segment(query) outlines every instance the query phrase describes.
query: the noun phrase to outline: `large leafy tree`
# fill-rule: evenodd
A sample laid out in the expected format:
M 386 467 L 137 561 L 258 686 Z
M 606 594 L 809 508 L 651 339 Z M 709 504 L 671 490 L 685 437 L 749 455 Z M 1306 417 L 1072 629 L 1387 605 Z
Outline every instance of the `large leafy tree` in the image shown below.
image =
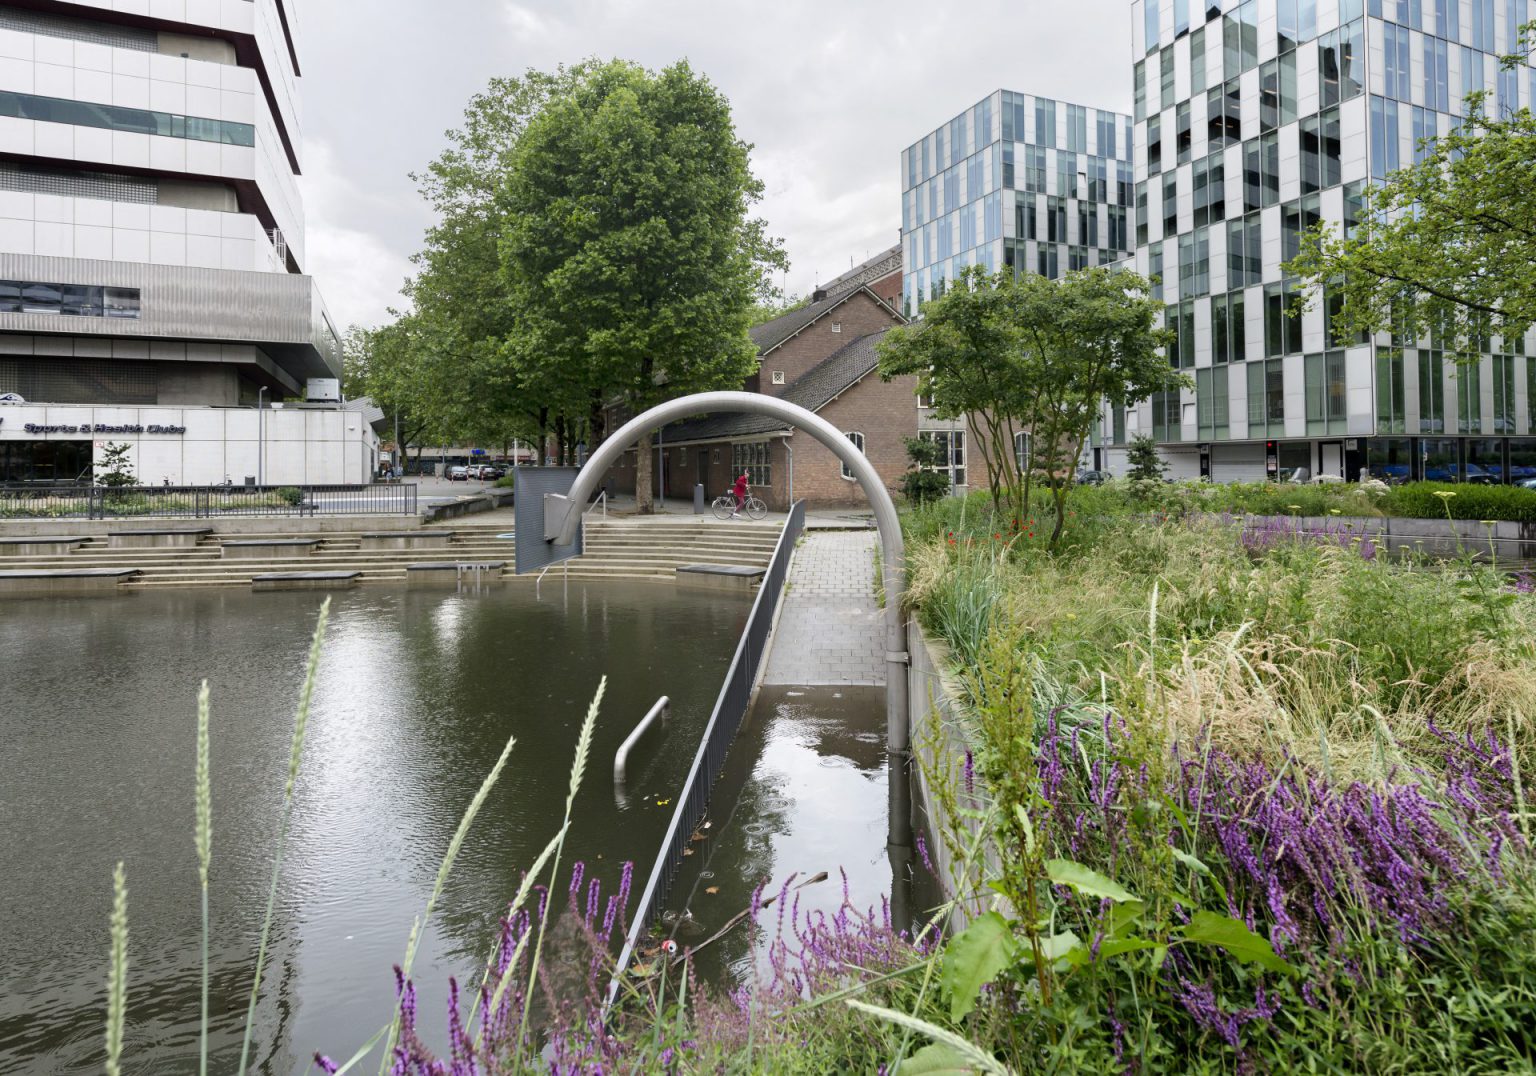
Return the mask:
M 1528 109 L 1492 115 L 1486 93 L 1469 94 L 1459 127 L 1420 146 L 1420 161 L 1389 176 L 1370 191 L 1369 212 L 1346 234 L 1326 223 L 1304 236 L 1300 255 L 1286 266 L 1310 284 L 1313 297 L 1326 288 L 1331 325 L 1341 334 L 1373 333 L 1391 329 L 1412 337 L 1435 331 L 1448 347 L 1469 356 L 1477 351 L 1476 341 L 1491 334 L 1516 338 L 1536 323 L 1536 146 L 1536 120 Z M 1524 66 L 1526 56 L 1505 57 L 1505 67 Z M 1528 45 L 1533 26 L 1523 28 Z
M 1040 471 L 1052 492 L 1057 518 L 1051 542 L 1059 541 L 1064 521 L 1064 507 L 1077 462 L 1105 402 L 1123 407 L 1186 381 L 1171 369 L 1162 351 L 1169 334 L 1159 326 L 1163 305 L 1151 297 L 1147 282 L 1135 274 L 1102 268 L 1073 272 L 1059 280 L 1008 271 L 992 275 L 976 266 L 963 271 L 943 296 L 925 305 L 921 322 L 891 332 L 881 346 L 880 376 L 917 375 L 918 391 L 932 396 L 935 412 L 941 418 L 964 419 L 971 434 L 972 458 L 982 458 L 995 506 L 1021 516 L 1027 512 L 1034 473 Z M 1032 434 L 1033 458 L 1026 462 L 1015 451 L 1016 436 L 1024 431 Z
M 684 62 L 656 72 L 618 60 L 578 71 L 530 119 L 508 155 L 506 173 L 497 198 L 501 272 L 511 324 L 506 352 L 518 377 L 533 381 L 553 370 L 564 384 L 609 393 L 632 413 L 685 392 L 739 386 L 754 366 L 755 351 L 746 333 L 754 304 L 772 296 L 768 270 L 786 264 L 780 247 L 748 213 L 763 191 L 749 169 L 749 146 L 736 136 L 727 99 Z M 642 512 L 650 509 L 650 435 L 640 444 L 637 492 Z
M 497 200 L 519 138 L 551 98 L 571 90 L 593 65 L 582 64 L 550 73 L 530 70 L 520 77 L 496 78 L 467 105 L 462 126 L 447 133 L 448 148 L 415 178 L 423 197 L 438 216 L 414 260 L 418 272 L 404 292 L 411 301 L 409 382 L 421 406 L 460 436 L 495 441 L 516 437 L 545 442 L 551 429 L 556 433 L 558 456 L 566 459 L 594 412 L 593 397 L 601 392 L 549 363 L 515 363 L 517 325 L 505 281 L 501 277 L 499 243 L 504 226 Z
M 1105 403 L 1115 407 L 1130 406 L 1152 395 L 1187 383 L 1187 379 L 1172 370 L 1164 350 L 1172 335 L 1161 327 L 1163 303 L 1151 297 L 1149 282 L 1135 274 L 1101 267 L 1072 273 L 1057 281 L 1026 273 L 1015 281 L 1010 309 L 1020 341 L 1021 379 L 1027 387 L 1025 419 L 1031 428 L 1036 466 L 1042 471 L 1056 507 L 1051 544 L 1059 542 L 1065 522 L 1065 501 L 1086 443 Z

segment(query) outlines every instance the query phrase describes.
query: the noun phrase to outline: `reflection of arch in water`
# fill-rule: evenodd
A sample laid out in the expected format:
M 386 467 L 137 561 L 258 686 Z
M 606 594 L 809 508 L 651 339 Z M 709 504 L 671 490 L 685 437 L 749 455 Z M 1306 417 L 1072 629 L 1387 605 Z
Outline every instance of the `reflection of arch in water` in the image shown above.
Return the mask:
M 670 422 L 704 413 L 724 412 L 762 415 L 784 421 L 814 437 L 843 463 L 860 485 L 873 508 L 883 550 L 883 577 L 886 590 L 887 746 L 892 753 L 905 752 L 909 745 L 909 724 L 907 670 L 908 652 L 904 613 L 904 546 L 895 506 L 873 466 L 839 429 L 809 410 L 775 397 L 744 392 L 709 392 L 687 396 L 658 405 L 629 421 L 599 446 L 579 472 L 566 497 L 547 496 L 545 510 L 545 538 L 561 546 L 574 543 L 581 520 L 579 508 L 593 496 L 606 472 L 647 432 Z

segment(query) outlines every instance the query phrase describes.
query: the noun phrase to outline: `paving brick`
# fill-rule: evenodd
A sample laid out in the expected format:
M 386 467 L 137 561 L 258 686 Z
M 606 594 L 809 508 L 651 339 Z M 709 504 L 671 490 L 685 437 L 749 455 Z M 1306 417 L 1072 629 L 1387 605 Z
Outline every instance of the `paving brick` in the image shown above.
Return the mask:
M 810 532 L 796 552 L 789 576 L 790 588 L 785 598 L 763 682 L 774 685 L 885 685 L 884 616 L 874 599 L 874 551 L 879 545 L 875 532 Z

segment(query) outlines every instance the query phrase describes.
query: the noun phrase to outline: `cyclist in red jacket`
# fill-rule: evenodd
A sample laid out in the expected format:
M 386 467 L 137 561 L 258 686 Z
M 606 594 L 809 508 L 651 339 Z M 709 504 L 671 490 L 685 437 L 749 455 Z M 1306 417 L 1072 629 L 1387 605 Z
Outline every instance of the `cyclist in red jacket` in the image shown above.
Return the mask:
M 732 493 L 735 499 L 736 506 L 732 513 L 732 518 L 737 518 L 741 509 L 745 503 L 749 486 L 747 473 L 743 473 L 737 479 L 732 488 Z

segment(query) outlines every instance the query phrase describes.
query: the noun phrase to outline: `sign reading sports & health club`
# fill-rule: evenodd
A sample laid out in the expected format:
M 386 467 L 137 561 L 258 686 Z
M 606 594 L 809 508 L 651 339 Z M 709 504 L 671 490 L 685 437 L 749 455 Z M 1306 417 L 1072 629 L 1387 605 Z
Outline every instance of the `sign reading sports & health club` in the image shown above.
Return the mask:
M 46 425 L 29 423 L 22 426 L 26 433 L 43 435 L 52 434 L 138 434 L 165 435 L 185 435 L 186 426 L 154 424 L 147 425 L 137 424 L 95 424 L 87 423 L 75 425 Z

